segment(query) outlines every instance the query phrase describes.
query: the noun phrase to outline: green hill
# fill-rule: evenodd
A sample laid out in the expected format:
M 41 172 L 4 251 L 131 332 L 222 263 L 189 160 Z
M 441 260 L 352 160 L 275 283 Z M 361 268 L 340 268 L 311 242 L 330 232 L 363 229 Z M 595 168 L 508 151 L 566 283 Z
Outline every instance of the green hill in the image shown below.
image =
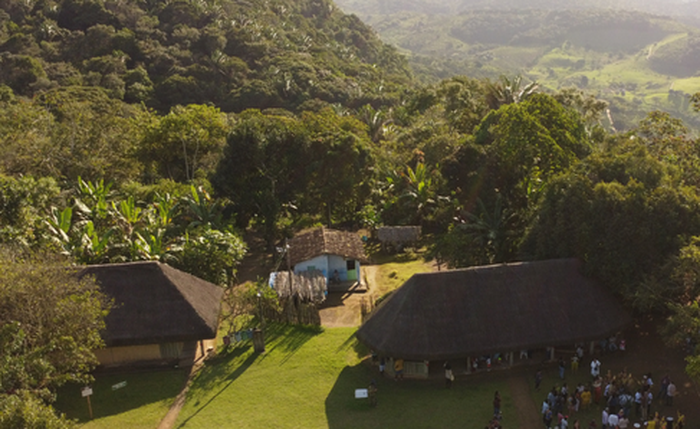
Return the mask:
M 700 30 L 671 18 L 635 11 L 603 9 L 489 9 L 467 10 L 458 14 L 425 13 L 410 11 L 362 16 L 383 38 L 410 56 L 410 61 L 420 79 L 428 83 L 460 74 L 476 77 L 494 78 L 501 74 L 521 74 L 551 90 L 574 86 L 592 93 L 611 102 L 614 119 L 619 129 L 629 128 L 649 111 L 657 109 L 668 111 L 699 128 L 697 116 L 688 107 L 689 96 L 700 89 Z M 442 6 L 451 10 L 464 6 L 466 2 L 440 2 Z M 370 9 L 369 2 L 348 0 L 349 4 L 366 5 Z
M 175 0 L 169 1 L 67 0 L 32 2 L 0 0 L 0 82 L 10 86 L 17 95 L 32 96 L 55 87 L 77 85 L 103 87 L 111 97 L 131 103 L 142 103 L 165 112 L 175 104 L 212 103 L 228 111 L 239 111 L 249 107 L 297 109 L 307 103 L 342 103 L 348 105 L 381 104 L 392 98 L 400 85 L 411 80 L 406 61 L 356 17 L 344 14 L 329 0 L 249 0 Z

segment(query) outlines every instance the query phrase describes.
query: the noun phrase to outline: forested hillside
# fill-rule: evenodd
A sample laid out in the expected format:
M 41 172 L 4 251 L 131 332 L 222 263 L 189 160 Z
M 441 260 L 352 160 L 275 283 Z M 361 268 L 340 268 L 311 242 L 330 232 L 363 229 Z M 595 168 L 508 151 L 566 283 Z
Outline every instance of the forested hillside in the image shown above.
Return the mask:
M 520 74 L 552 90 L 573 86 L 583 89 L 610 102 L 613 125 L 616 129 L 629 129 L 650 110 L 661 109 L 683 118 L 696 129 L 700 124 L 689 108 L 688 98 L 700 87 L 699 29 L 682 23 L 676 18 L 653 15 L 639 10 L 669 14 L 700 3 L 664 4 L 662 12 L 660 3 L 629 2 L 615 3 L 616 10 L 591 2 L 575 2 L 534 3 L 492 1 L 471 3 L 446 1 L 417 3 L 415 8 L 376 7 L 374 2 L 341 2 L 342 6 L 358 14 L 375 28 L 385 40 L 397 46 L 408 55 L 418 78 L 429 83 L 457 74 L 493 78 L 503 73 Z M 686 23 L 693 15 L 689 12 L 683 15 Z
M 355 17 L 344 14 L 327 0 L 251 2 L 178 0 L 167 2 L 151 2 L 75 0 L 30 2 L 2 0 L 0 16 L 0 79 L 18 95 L 32 96 L 57 87 L 80 85 L 104 88 L 110 98 L 139 103 L 164 111 L 177 104 L 212 103 L 226 111 L 240 111 L 248 107 L 296 109 L 306 103 L 320 102 L 362 105 L 369 102 L 381 104 L 396 96 L 397 84 L 408 83 L 410 74 L 403 58 L 392 48 L 380 42 L 373 32 Z
M 426 50 L 447 29 L 454 51 L 471 56 L 461 74 L 418 84 L 402 56 L 385 44 L 356 17 L 343 14 L 330 0 L 171 1 L 139 3 L 107 0 L 2 1 L 0 53 L 0 351 L 0 420 L 11 417 L 16 427 L 29 427 L 31 418 L 54 422 L 41 427 L 72 427 L 48 408 L 57 387 L 69 381 L 86 381 L 95 361 L 82 345 L 97 346 L 99 329 L 108 306 L 90 283 L 50 282 L 57 305 L 23 306 L 26 281 L 39 288 L 49 287 L 34 267 L 83 265 L 157 259 L 227 288 L 235 286 L 237 266 L 254 243 L 261 257 L 280 260 L 276 247 L 302 229 L 316 225 L 373 232 L 381 225 L 422 225 L 426 257 L 452 268 L 533 259 L 576 257 L 584 262 L 586 270 L 637 312 L 655 311 L 668 316 L 668 344 L 700 343 L 700 221 L 700 141 L 677 116 L 647 108 L 658 98 L 689 118 L 700 118 L 700 92 L 693 74 L 696 31 L 672 21 L 635 12 L 483 11 L 431 20 L 411 15 L 396 21 L 397 32 L 409 27 Z M 507 70 L 508 61 L 530 64 L 525 77 L 515 73 L 483 79 L 490 71 Z M 51 323 L 80 320 L 82 337 L 71 337 Z M 424 59 L 418 72 L 434 74 L 439 62 Z M 700 355 L 690 358 L 688 372 L 700 377 Z M 69 312 L 58 317 L 32 317 L 54 307 Z M 260 282 L 265 304 L 277 296 Z M 670 67 L 678 76 L 662 75 Z M 65 362 L 82 362 L 77 369 Z

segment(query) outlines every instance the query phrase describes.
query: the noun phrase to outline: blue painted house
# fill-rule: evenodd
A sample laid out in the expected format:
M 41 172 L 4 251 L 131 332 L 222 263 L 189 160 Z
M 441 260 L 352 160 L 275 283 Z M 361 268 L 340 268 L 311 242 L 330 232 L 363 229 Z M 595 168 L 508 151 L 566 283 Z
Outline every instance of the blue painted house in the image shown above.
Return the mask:
M 309 270 L 320 270 L 329 283 L 344 282 L 361 282 L 360 264 L 368 261 L 361 238 L 358 234 L 321 227 L 298 235 L 289 241 L 290 262 L 295 273 L 299 273 Z

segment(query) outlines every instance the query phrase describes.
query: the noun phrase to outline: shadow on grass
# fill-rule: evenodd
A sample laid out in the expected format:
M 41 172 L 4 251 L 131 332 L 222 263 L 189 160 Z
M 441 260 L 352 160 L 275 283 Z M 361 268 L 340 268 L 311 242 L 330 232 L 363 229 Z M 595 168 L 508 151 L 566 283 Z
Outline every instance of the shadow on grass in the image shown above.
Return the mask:
M 197 385 L 206 391 L 213 386 L 219 385 L 222 379 L 226 377 L 226 371 L 233 365 L 235 365 L 234 361 L 238 360 L 244 355 L 251 351 L 252 345 L 248 342 L 240 343 L 236 346 L 223 349 L 212 359 L 207 360 L 204 367 L 200 369 L 197 375 Z M 246 363 L 251 357 L 254 359 L 259 355 L 253 354 L 246 359 Z
M 323 328 L 319 326 L 297 326 L 277 324 L 269 324 L 265 331 L 266 353 L 261 356 L 264 360 L 268 354 L 284 355 L 280 364 L 283 364 L 291 358 L 297 350 L 303 346 L 309 340 L 323 332 Z
M 494 391 L 498 390 L 504 393 L 503 411 L 505 426 L 511 428 L 518 427 L 516 411 L 509 394 L 506 378 L 495 380 L 488 378 L 478 379 L 460 378 L 456 380 L 451 389 L 446 389 L 442 377 L 425 380 L 416 380 L 406 379 L 398 382 L 389 377 L 381 377 L 376 368 L 363 363 L 343 369 L 325 400 L 325 409 L 328 427 L 332 429 L 350 429 L 361 428 L 365 429 L 396 428 L 484 428 L 493 413 L 492 402 Z M 366 389 L 374 379 L 378 387 L 376 407 L 371 407 L 367 398 L 355 399 L 355 389 Z
M 114 374 L 99 374 L 95 376 L 95 382 L 91 385 L 93 392 L 91 399 L 94 419 L 106 417 L 126 412 L 152 403 L 161 402 L 169 403 L 175 398 L 182 388 L 189 372 L 183 369 L 175 370 L 169 369 L 144 372 L 138 372 Z M 89 420 L 88 408 L 86 399 L 81 396 L 82 385 L 69 384 L 59 389 L 55 408 L 73 419 L 78 419 L 81 423 Z M 113 390 L 113 386 L 123 382 L 127 382 L 124 387 Z
M 176 427 L 180 428 L 183 427 L 193 418 L 208 407 L 214 400 L 230 387 L 233 382 L 245 372 L 259 356 L 256 352 L 249 355 L 247 359 L 225 378 L 226 381 L 222 388 L 220 389 L 203 404 L 199 406 L 199 401 L 194 404 L 195 407 L 200 406 L 180 424 Z M 218 380 L 223 376 L 222 372 L 227 370 L 228 366 L 226 365 L 219 365 L 211 367 L 207 374 L 202 376 L 208 376 L 210 378 L 204 382 L 209 382 L 212 380 Z M 237 355 L 243 354 L 242 352 Z

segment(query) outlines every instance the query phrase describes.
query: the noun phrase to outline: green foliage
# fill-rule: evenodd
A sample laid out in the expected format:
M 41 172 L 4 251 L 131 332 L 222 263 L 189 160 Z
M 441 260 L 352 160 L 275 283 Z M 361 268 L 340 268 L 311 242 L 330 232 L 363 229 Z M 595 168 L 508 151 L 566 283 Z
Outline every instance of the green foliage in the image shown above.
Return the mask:
M 353 220 L 369 195 L 373 164 L 372 153 L 366 133 L 360 123 L 351 118 L 341 117 L 331 110 L 323 110 L 318 113 L 305 112 L 300 119 L 263 114 L 256 111 L 248 111 L 241 115 L 228 137 L 223 157 L 212 177 L 212 183 L 217 194 L 228 198 L 233 204 L 239 227 L 245 227 L 256 215 L 270 246 L 277 236 L 277 223 L 286 212 L 318 214 L 327 214 L 328 222 Z
M 29 6 L 9 1 L 7 27 L 13 30 L 0 36 L 0 46 L 4 53 L 0 59 L 0 79 L 19 95 L 34 96 L 48 89 L 77 83 L 103 88 L 111 98 L 132 103 L 144 103 L 165 113 L 176 106 L 207 102 L 230 111 L 241 111 L 253 107 L 280 107 L 295 109 L 309 101 L 319 100 L 325 103 L 350 102 L 356 107 L 368 103 L 379 105 L 396 102 L 401 86 L 411 80 L 406 62 L 393 48 L 381 43 L 374 33 L 354 16 L 347 16 L 327 0 L 254 2 L 244 3 L 225 0 L 221 2 L 195 4 L 184 0 L 158 5 L 147 2 L 123 4 L 117 1 L 61 0 L 55 3 Z
M 45 403 L 25 391 L 15 395 L 7 395 L 0 392 L 0 428 L 15 429 L 13 428 L 34 429 L 70 429 L 76 427 L 75 423 L 69 420 L 63 415 L 59 416 L 51 406 L 47 406 Z
M 586 261 L 590 273 L 641 307 L 658 306 L 670 298 L 664 265 L 679 249 L 679 237 L 696 234 L 700 226 L 700 221 L 695 214 L 700 201 L 693 190 L 667 186 L 667 171 L 662 163 L 653 159 L 643 147 L 632 144 L 606 153 L 593 155 L 568 174 L 553 180 L 547 187 L 535 221 L 525 241 L 524 253 L 538 258 L 576 257 Z
M 201 177 L 211 170 L 223 145 L 227 130 L 227 119 L 217 108 L 201 105 L 189 105 L 185 107 L 178 106 L 172 109 L 170 113 L 152 122 L 144 134 L 144 138 L 139 150 L 139 157 L 142 161 L 153 169 L 152 173 L 160 177 L 183 182 L 190 182 L 196 177 Z M 149 167 L 147 171 L 151 172 Z
M 77 279 L 76 270 L 70 268 L 66 261 L 48 254 L 40 254 L 21 257 L 12 254 L 5 248 L 0 253 L 0 348 L 0 394 L 9 395 L 25 392 L 46 401 L 52 400 L 55 389 L 67 382 L 88 382 L 91 378 L 89 373 L 97 363 L 92 351 L 104 345 L 99 332 L 104 328 L 104 318 L 112 306 L 91 278 Z

